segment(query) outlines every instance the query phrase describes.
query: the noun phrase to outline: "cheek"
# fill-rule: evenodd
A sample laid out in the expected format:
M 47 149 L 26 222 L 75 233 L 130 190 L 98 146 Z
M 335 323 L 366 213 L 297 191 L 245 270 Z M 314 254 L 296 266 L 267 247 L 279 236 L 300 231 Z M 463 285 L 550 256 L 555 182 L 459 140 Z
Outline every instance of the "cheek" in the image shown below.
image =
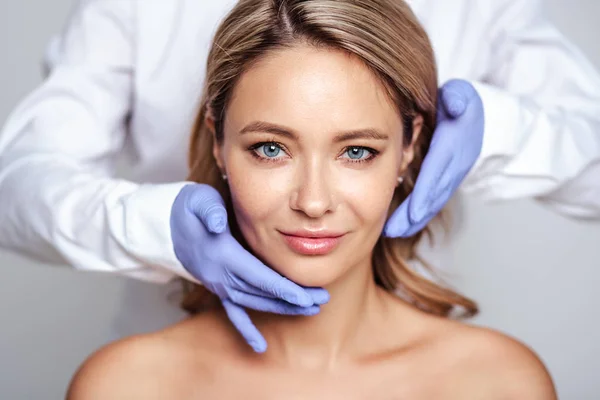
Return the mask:
M 354 173 L 351 177 L 347 177 L 343 181 L 348 183 L 343 185 L 341 190 L 346 204 L 358 218 L 361 224 L 369 230 L 381 230 L 386 220 L 391 200 L 392 200 L 396 186 L 396 176 L 395 169 L 389 165 L 391 163 L 379 163 L 378 165 L 371 168 Z
M 270 222 L 278 213 L 281 208 L 286 206 L 287 192 L 285 182 L 289 181 L 283 171 L 257 167 L 249 156 L 241 151 L 230 151 L 226 160 L 226 165 L 232 201 L 238 224 L 242 233 L 250 245 L 256 242 L 261 231 L 268 226 Z

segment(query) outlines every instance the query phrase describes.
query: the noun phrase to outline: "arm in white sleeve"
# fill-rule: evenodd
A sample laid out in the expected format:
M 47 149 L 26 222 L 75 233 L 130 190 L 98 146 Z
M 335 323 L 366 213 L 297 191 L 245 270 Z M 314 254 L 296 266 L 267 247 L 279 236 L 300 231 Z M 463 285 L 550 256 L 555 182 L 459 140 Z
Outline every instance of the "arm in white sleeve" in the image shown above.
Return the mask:
M 482 152 L 480 158 L 463 185 L 464 190 L 492 200 L 532 197 L 562 214 L 578 218 L 600 218 L 600 76 L 583 54 L 563 37 L 542 15 L 541 5 L 538 0 L 504 0 L 491 2 L 489 20 L 481 26 L 489 26 L 487 37 L 491 44 L 489 63 L 483 82 L 473 82 L 483 101 L 485 113 L 485 131 Z
M 134 35 L 134 17 L 133 2 L 128 0 L 83 0 L 55 45 L 48 78 L 12 113 L 0 135 L 0 246 L 43 261 L 69 264 L 81 270 L 114 272 L 146 280 L 165 282 L 178 275 L 191 279 L 175 257 L 170 236 L 170 210 L 174 199 L 185 182 L 166 185 L 141 185 L 114 178 L 116 159 L 123 147 L 126 136 L 126 122 L 130 112 L 132 92 Z

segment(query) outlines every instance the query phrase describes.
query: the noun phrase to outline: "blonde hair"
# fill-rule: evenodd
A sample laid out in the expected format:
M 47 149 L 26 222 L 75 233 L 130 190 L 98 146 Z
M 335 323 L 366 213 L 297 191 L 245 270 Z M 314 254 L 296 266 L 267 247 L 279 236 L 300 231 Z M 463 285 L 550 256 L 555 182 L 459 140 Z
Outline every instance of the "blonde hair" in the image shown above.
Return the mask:
M 213 136 L 205 121 L 209 112 L 214 121 L 216 142 L 223 140 L 223 125 L 225 114 L 235 86 L 240 77 L 256 63 L 274 51 L 290 48 L 301 43 L 345 52 L 359 59 L 380 80 L 404 121 L 405 145 L 412 143 L 412 118 L 420 114 L 424 120 L 422 130 L 415 143 L 415 156 L 406 173 L 403 183 L 396 189 L 389 210 L 389 215 L 410 193 L 430 143 L 436 120 L 437 86 L 435 59 L 428 37 L 407 4 L 399 0 L 240 0 L 217 30 L 208 58 L 206 78 L 200 108 L 192 134 L 189 154 L 190 180 L 211 185 L 219 191 L 226 203 L 231 230 L 238 240 L 243 241 L 234 218 L 228 186 L 224 183 L 212 153 Z M 405 299 L 426 312 L 444 316 L 459 308 L 463 316 L 471 316 L 477 313 L 477 306 L 473 301 L 418 274 L 408 265 L 407 260 L 420 260 L 416 252 L 417 245 L 424 235 L 431 235 L 430 227 L 409 238 L 380 238 L 374 249 L 372 262 L 376 284 L 388 291 L 398 293 Z M 188 285 L 182 307 L 194 313 L 202 308 L 207 298 L 207 291 L 201 287 Z

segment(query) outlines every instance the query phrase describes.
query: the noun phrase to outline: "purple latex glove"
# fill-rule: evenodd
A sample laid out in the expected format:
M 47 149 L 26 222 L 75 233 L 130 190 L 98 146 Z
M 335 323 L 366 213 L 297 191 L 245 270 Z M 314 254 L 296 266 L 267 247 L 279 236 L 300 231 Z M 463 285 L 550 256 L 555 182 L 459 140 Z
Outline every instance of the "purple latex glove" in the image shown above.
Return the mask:
M 266 341 L 251 321 L 244 308 L 280 314 L 295 315 L 313 315 L 318 313 L 321 305 L 330 300 L 326 290 L 319 288 L 304 288 L 283 277 L 265 265 L 247 251 L 233 238 L 227 225 L 227 215 L 223 200 L 218 192 L 210 186 L 201 184 L 191 184 L 183 187 L 173 203 L 170 222 L 173 244 L 176 256 L 189 273 L 195 277 L 209 290 L 220 298 L 230 320 L 248 343 L 257 352 L 264 352 L 267 346 Z
M 407 237 L 413 235 L 425 227 L 430 220 L 444 207 L 475 163 L 481 153 L 484 129 L 484 111 L 482 102 L 474 87 L 465 80 L 450 80 L 440 88 L 437 115 L 437 125 L 427 154 L 424 160 L 413 191 L 395 211 L 388 220 L 384 229 L 384 235 L 390 237 Z

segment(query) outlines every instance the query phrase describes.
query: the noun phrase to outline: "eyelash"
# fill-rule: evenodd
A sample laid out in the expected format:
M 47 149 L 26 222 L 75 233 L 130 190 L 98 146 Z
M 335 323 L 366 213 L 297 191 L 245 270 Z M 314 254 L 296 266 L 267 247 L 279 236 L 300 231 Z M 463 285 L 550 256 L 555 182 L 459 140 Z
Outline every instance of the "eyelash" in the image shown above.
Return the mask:
M 275 145 L 283 151 L 287 153 L 284 145 L 278 142 L 274 141 L 266 141 L 257 143 L 249 147 L 248 151 L 249 150 L 252 156 L 262 162 L 280 162 L 278 158 L 271 158 L 262 156 L 257 153 L 257 149 L 265 145 Z M 370 154 L 367 158 L 355 160 L 348 158 L 347 157 L 346 162 L 353 164 L 362 163 L 366 163 L 370 162 L 374 159 L 379 155 L 379 151 L 365 146 L 347 146 L 342 153 L 343 154 L 354 148 L 359 149 L 363 149 L 369 152 Z

